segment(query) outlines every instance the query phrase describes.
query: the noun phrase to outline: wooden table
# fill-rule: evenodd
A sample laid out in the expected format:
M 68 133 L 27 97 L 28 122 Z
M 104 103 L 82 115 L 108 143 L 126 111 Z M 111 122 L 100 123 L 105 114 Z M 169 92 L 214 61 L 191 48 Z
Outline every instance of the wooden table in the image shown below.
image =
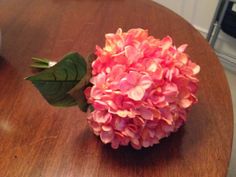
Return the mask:
M 231 151 L 233 127 L 231 98 L 228 85 L 222 67 L 213 51 L 205 40 L 191 25 L 169 10 L 148 0 L 34 0 L 0 0 L 0 24 L 3 35 L 3 46 L 1 51 L 0 70 L 0 177 L 119 177 L 144 177 L 221 177 L 226 176 Z M 141 27 L 149 30 L 152 35 L 159 38 L 169 35 L 173 37 L 177 46 L 183 43 L 189 43 L 187 51 L 195 62 L 201 65 L 199 99 L 199 104 L 195 105 L 190 112 L 187 123 L 179 132 L 166 139 L 162 140 L 160 144 L 150 148 L 137 151 L 129 147 L 113 150 L 108 146 L 102 144 L 89 129 L 86 122 L 86 115 L 77 108 L 61 109 L 53 107 L 47 104 L 30 82 L 24 81 L 23 78 L 31 74 L 32 70 L 28 66 L 30 65 L 32 56 L 52 58 L 58 58 L 70 51 L 80 51 L 84 56 L 92 52 L 96 44 L 104 46 L 104 33 L 115 32 L 119 26 L 126 30 L 135 27 Z

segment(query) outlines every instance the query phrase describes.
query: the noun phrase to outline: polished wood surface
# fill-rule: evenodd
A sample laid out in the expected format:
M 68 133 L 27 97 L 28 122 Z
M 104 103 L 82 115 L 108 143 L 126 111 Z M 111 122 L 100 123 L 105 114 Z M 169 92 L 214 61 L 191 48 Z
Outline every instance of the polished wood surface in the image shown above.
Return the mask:
M 169 10 L 148 0 L 4 0 L 0 0 L 0 25 L 3 37 L 0 64 L 0 177 L 135 177 L 221 177 L 226 176 L 231 151 L 233 126 L 232 104 L 228 85 L 222 67 L 213 51 L 205 40 L 191 25 Z M 186 125 L 177 132 L 154 147 L 137 151 L 129 147 L 124 147 L 117 150 L 112 150 L 109 145 L 103 145 L 98 138 L 93 135 L 86 123 L 86 114 L 80 112 L 78 108 L 60 109 L 48 105 L 31 83 L 23 80 L 23 78 L 33 73 L 29 67 L 32 56 L 56 59 L 71 51 L 80 51 L 84 56 L 93 52 L 96 44 L 103 46 L 104 42 L 104 33 L 115 32 L 118 27 L 128 30 L 129 28 L 140 27 L 148 29 L 151 34 L 159 38 L 169 35 L 173 37 L 176 45 L 188 43 L 189 47 L 187 51 L 193 60 L 201 66 L 200 81 L 200 89 L 198 93 L 199 103 L 191 109 Z

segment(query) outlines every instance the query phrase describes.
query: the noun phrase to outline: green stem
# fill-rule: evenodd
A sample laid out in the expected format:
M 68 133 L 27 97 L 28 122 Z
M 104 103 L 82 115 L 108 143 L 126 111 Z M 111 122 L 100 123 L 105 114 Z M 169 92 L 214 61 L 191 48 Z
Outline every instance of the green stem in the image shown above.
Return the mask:
M 33 57 L 32 60 L 32 64 L 30 65 L 32 68 L 43 69 L 47 69 L 55 65 L 57 62 L 48 60 L 49 59 L 43 58 L 39 58 Z

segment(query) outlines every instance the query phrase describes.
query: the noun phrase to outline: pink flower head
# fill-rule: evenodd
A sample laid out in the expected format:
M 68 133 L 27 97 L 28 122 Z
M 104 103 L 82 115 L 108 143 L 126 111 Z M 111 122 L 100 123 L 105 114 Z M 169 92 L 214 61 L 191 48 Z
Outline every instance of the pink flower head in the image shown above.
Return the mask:
M 115 34 L 106 34 L 106 43 L 104 48 L 97 46 L 96 51 L 97 58 L 92 64 L 92 75 L 91 82 L 93 86 L 86 89 L 85 93 L 89 103 L 95 108 L 88 118 L 88 122 L 96 135 L 100 136 L 103 143 L 111 143 L 112 148 L 117 148 L 121 145 L 130 145 L 136 149 L 153 146 L 155 144 L 159 143 L 160 139 L 169 136 L 171 132 L 175 132 L 186 120 L 186 115 L 187 111 L 197 100 L 195 94 L 197 90 L 198 79 L 196 77 L 200 70 L 199 66 L 191 61 L 185 51 L 187 45 L 182 45 L 177 48 L 173 45 L 172 39 L 168 36 L 161 40 L 148 35 L 148 31 L 139 28 L 130 30 L 124 33 L 120 28 Z

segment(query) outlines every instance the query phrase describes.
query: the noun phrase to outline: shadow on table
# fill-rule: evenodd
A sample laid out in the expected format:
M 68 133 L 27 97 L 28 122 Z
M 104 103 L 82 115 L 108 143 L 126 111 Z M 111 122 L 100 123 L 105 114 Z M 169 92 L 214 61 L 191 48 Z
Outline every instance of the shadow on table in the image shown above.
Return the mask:
M 144 148 L 140 150 L 135 150 L 130 146 L 126 147 L 122 146 L 117 150 L 112 149 L 110 144 L 104 145 L 98 136 L 97 138 L 88 127 L 84 128 L 76 139 L 74 146 L 77 150 L 73 156 L 77 156 L 76 159 L 77 168 L 81 171 L 82 167 L 92 169 L 90 172 L 96 176 L 104 176 L 104 172 L 108 176 L 113 176 L 114 173 L 117 176 L 145 176 L 152 176 L 152 171 L 155 171 L 155 175 L 166 176 L 173 173 L 172 170 L 182 169 L 182 173 L 186 171 L 186 176 L 191 173 L 192 167 L 195 163 L 195 159 L 203 158 L 204 152 L 203 145 L 205 148 L 213 131 L 211 128 L 212 125 L 208 123 L 211 112 L 209 111 L 202 112 L 204 106 L 206 106 L 202 100 L 201 102 L 190 111 L 188 122 L 176 132 L 171 134 L 168 138 L 162 139 L 159 144 L 149 148 Z M 81 159 L 85 159 L 82 164 Z
M 109 145 L 104 145 L 102 148 L 102 155 L 104 159 L 104 164 L 102 165 L 108 166 L 105 168 L 111 168 L 115 166 L 120 166 L 121 168 L 140 167 L 144 168 L 145 167 L 162 165 L 169 162 L 170 161 L 181 158 L 181 150 L 182 138 L 185 133 L 185 128 L 183 127 L 177 132 L 172 134 L 171 136 L 160 141 L 160 144 L 155 145 L 152 147 L 140 150 L 136 150 L 131 147 L 132 146 L 124 147 L 120 147 L 119 149 L 115 150 L 110 147 L 110 143 Z
M 5 58 L 0 55 L 0 69 L 2 69 L 6 64 L 6 60 L 4 59 Z

